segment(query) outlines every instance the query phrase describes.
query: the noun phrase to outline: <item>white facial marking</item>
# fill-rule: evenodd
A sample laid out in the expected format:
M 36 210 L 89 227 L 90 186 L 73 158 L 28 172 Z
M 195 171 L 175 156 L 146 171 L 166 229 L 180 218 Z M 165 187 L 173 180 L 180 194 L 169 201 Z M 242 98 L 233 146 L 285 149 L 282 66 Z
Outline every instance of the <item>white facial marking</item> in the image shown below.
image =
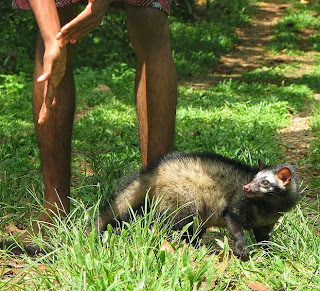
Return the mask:
M 275 175 L 270 171 L 261 171 L 263 172 L 258 172 L 255 178 L 254 177 L 254 181 L 261 180 L 259 181 L 267 180 L 271 183 L 277 183 Z

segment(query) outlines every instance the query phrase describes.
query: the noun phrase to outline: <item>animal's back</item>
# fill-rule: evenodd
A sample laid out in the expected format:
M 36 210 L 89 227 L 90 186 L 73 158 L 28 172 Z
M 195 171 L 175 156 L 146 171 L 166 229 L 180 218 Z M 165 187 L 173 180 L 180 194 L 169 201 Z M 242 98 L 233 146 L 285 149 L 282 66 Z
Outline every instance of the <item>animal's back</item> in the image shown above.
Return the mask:
M 223 224 L 222 213 L 229 203 L 231 198 L 235 195 L 242 195 L 242 185 L 249 182 L 255 174 L 257 170 L 230 159 L 221 156 L 216 154 L 181 154 L 168 156 L 156 169 L 152 174 L 154 180 L 149 184 L 151 189 L 151 195 L 163 195 L 160 206 L 161 210 L 165 210 L 171 207 L 174 209 L 178 207 L 184 206 L 182 213 L 195 214 L 199 215 L 202 221 L 207 221 L 208 227 L 210 224 L 217 226 Z
M 147 192 L 150 198 L 156 197 L 160 197 L 159 211 L 162 212 L 166 211 L 171 212 L 182 206 L 181 216 L 194 215 L 198 215 L 202 221 L 207 221 L 207 225 L 224 226 L 225 222 L 222 216 L 224 210 L 233 196 L 242 193 L 242 185 L 248 183 L 257 171 L 257 170 L 248 166 L 230 159 L 216 154 L 185 153 L 183 154 L 170 154 L 163 159 L 154 167 L 143 170 L 124 185 L 116 195 L 111 205 L 115 215 L 119 218 L 125 217 L 128 213 L 128 203 L 134 210 L 139 208 L 143 205 Z M 110 212 L 103 215 L 110 215 Z

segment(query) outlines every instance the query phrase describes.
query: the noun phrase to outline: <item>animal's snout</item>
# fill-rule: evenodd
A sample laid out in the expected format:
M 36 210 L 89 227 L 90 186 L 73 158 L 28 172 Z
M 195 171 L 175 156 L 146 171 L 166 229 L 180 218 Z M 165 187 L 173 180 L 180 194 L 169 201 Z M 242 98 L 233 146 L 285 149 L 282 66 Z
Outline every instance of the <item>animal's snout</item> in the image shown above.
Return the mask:
M 243 190 L 246 192 L 250 192 L 251 190 L 251 188 L 249 184 L 243 186 Z

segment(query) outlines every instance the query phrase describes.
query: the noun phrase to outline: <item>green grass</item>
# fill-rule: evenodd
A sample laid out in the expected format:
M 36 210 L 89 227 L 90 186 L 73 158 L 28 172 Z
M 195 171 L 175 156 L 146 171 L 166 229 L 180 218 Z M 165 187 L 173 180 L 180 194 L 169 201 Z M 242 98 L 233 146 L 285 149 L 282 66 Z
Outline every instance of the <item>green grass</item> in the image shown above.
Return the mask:
M 81 41 L 75 63 L 75 74 L 77 89 L 77 116 L 74 128 L 72 165 L 72 211 L 65 221 L 57 217 L 48 231 L 47 241 L 38 236 L 33 239 L 41 245 L 55 250 L 44 256 L 35 258 L 20 257 L 22 268 L 20 274 L 6 276 L 5 266 L 1 271 L 0 289 L 45 290 L 194 290 L 227 289 L 250 290 L 250 283 L 259 282 L 272 290 L 320 290 L 319 223 L 319 180 L 314 178 L 310 185 L 313 200 L 304 198 L 301 203 L 281 219 L 272 233 L 268 252 L 259 246 L 250 246 L 251 255 L 248 261 L 242 262 L 230 253 L 233 241 L 228 231 L 220 230 L 212 245 L 196 248 L 184 245 L 177 233 L 172 232 L 162 217 L 157 217 L 153 209 L 144 216 L 136 216 L 117 233 L 109 229 L 100 240 L 95 231 L 85 233 L 95 218 L 100 199 L 104 200 L 114 191 L 122 177 L 141 167 L 134 97 L 134 55 L 127 39 L 124 15 L 110 13 L 104 25 Z M 319 39 L 316 33 L 307 37 L 307 46 L 301 44 L 306 38 L 305 29 L 319 29 L 319 22 L 314 12 L 319 13 L 319 4 L 296 5 L 278 23 L 268 50 L 275 54 L 279 52 L 297 56 L 307 56 L 311 51 L 315 55 L 310 72 L 299 74 L 299 60 L 292 63 L 266 66 L 245 74 L 238 80 L 227 80 L 217 85 L 201 89 L 190 86 L 180 86 L 177 112 L 176 151 L 212 151 L 253 164 L 260 158 L 269 163 L 284 162 L 280 158 L 282 152 L 277 130 L 287 126 L 291 114 L 298 114 L 307 107 L 313 108 L 312 127 L 315 138 L 308 155 L 301 162 L 313 164 L 315 170 L 320 171 L 320 114 L 319 103 L 314 102 L 314 94 L 319 92 L 320 57 L 317 51 Z M 26 227 L 40 213 L 43 191 L 36 139 L 34 133 L 31 101 L 33 40 L 36 35 L 31 15 L 18 12 L 16 19 L 10 10 L 5 10 L 10 19 L 3 34 L 5 41 L 0 44 L 0 226 L 1 232 L 8 223 Z M 174 15 L 170 18 L 173 49 L 179 77 L 208 76 L 208 72 L 236 43 L 235 27 L 244 24 L 251 19 L 247 2 L 238 0 L 232 7 L 228 1 L 216 0 L 206 15 L 186 22 Z M 17 258 L 6 251 L 0 250 L 0 262 L 10 262 Z M 161 245 L 166 240 L 172 244 L 173 252 L 161 251 Z M 95 89 L 102 83 L 111 89 L 106 91 Z M 27 32 L 23 43 L 20 36 L 25 28 Z M 247 240 L 252 245 L 252 234 L 247 232 Z M 8 57 L 7 52 L 13 50 L 16 57 Z M 95 46 L 95 54 L 87 49 Z M 47 268 L 41 272 L 39 264 Z
M 320 7 L 318 2 L 312 2 L 306 5 L 301 4 L 297 2 L 292 2 L 293 8 L 288 10 L 282 19 L 276 23 L 273 38 L 267 48 L 273 54 L 283 53 L 289 56 L 298 58 L 286 64 L 281 64 L 275 67 L 271 65 L 262 69 L 258 69 L 252 72 L 244 74 L 245 81 L 251 82 L 272 83 L 286 85 L 301 85 L 301 90 L 306 90 L 307 95 L 311 96 L 320 92 L 320 86 L 319 79 L 320 75 L 319 34 L 319 17 Z M 311 144 L 310 152 L 307 157 L 301 163 L 311 164 L 314 170 L 318 174 L 320 169 L 319 160 L 320 131 L 319 122 L 319 101 L 313 101 L 310 98 L 311 102 L 304 103 L 304 106 L 312 111 L 311 124 L 314 140 Z M 315 196 L 319 193 L 320 184 L 319 179 L 312 179 L 310 185 L 314 190 Z M 304 71 L 305 68 L 298 59 L 299 57 L 306 58 L 310 62 L 308 71 Z M 289 72 L 290 77 L 284 76 Z
M 251 247 L 251 253 L 248 261 L 242 262 L 231 254 L 228 242 L 230 238 L 229 233 L 221 232 L 219 236 L 219 248 L 201 246 L 197 248 L 184 244 L 179 235 L 170 231 L 170 224 L 162 217 L 156 216 L 154 207 L 143 216 L 133 216 L 131 222 L 126 224 L 116 233 L 110 228 L 99 238 L 95 230 L 86 234 L 86 227 L 93 224 L 95 209 L 88 209 L 74 200 L 75 207 L 66 221 L 56 218 L 54 225 L 48 228 L 48 238 L 45 244 L 39 237 L 34 238 L 41 246 L 53 248 L 47 255 L 33 259 L 25 256 L 22 260 L 22 265 L 26 265 L 29 269 L 22 269 L 20 273 L 27 273 L 27 276 L 21 276 L 18 282 L 13 282 L 19 278 L 13 278 L 2 285 L 2 288 L 8 288 L 12 285 L 27 290 L 41 289 L 66 290 L 82 289 L 91 290 L 158 290 L 191 290 L 200 287 L 204 290 L 209 290 L 213 286 L 219 290 L 238 287 L 242 290 L 249 290 L 249 282 L 259 282 L 274 289 L 297 290 L 315 290 L 319 287 L 320 257 L 318 253 L 319 237 L 315 232 L 320 214 L 315 212 L 311 208 L 303 209 L 299 206 L 282 218 L 277 225 L 270 242 L 268 251 L 263 250 L 260 246 Z M 166 240 L 172 244 L 172 248 L 164 251 L 161 247 Z M 39 264 L 47 266 L 44 273 L 39 271 Z M 9 256 L 2 253 L 0 258 L 10 260 Z M 305 210 L 309 211 L 309 217 L 305 216 Z
M 276 25 L 274 30 L 273 41 L 269 45 L 269 49 L 276 51 L 285 51 L 288 53 L 296 53 L 301 54 L 310 47 L 313 50 L 319 51 L 319 31 L 320 23 L 318 15 L 320 10 L 319 3 L 313 3 L 310 5 L 302 5 L 296 1 L 296 3 L 292 2 L 294 6 L 286 14 Z M 312 30 L 312 34 L 308 33 L 308 30 Z

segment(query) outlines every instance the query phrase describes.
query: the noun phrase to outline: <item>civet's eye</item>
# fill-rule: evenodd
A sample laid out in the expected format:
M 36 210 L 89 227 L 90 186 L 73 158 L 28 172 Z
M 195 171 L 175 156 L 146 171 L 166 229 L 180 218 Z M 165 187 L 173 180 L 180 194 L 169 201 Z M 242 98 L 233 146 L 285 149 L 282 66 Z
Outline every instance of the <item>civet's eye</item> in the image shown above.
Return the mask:
M 263 180 L 261 183 L 262 186 L 267 186 L 271 183 L 267 180 Z

